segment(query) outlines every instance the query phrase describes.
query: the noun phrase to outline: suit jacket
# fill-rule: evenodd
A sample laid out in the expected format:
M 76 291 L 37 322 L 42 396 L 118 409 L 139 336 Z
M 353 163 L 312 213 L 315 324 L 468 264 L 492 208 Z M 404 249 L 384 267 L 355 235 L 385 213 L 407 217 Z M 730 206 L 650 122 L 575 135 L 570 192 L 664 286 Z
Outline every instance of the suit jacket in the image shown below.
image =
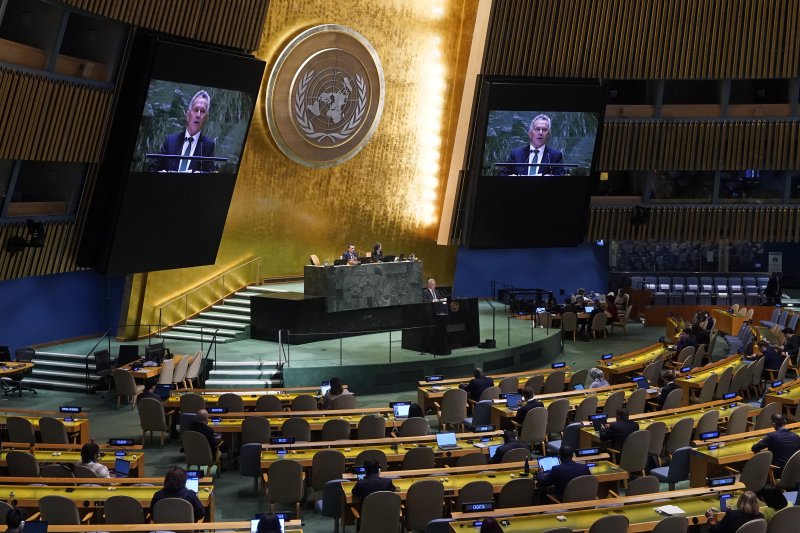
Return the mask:
M 514 440 L 507 443 L 502 444 L 496 449 L 495 454 L 491 459 L 491 464 L 497 464 L 501 463 L 503 458 L 506 453 L 514 449 L 522 448 L 530 450 L 530 448 L 526 444 L 518 440 Z
M 779 370 L 780 367 L 783 361 L 783 358 L 779 352 L 773 348 L 769 348 L 763 355 L 765 360 L 764 365 L 765 370 Z
M 749 521 L 759 519 L 763 516 L 760 512 L 754 515 L 747 514 L 737 509 L 731 509 L 725 513 L 723 519 L 716 524 L 708 527 L 709 533 L 736 533 L 740 527 Z
M 659 407 L 659 409 L 663 409 L 664 402 L 665 402 L 668 395 L 674 390 L 679 388 L 674 382 L 670 382 L 661 389 L 657 402 Z
M 519 165 L 510 165 L 497 168 L 500 175 L 528 175 L 528 163 L 530 156 L 530 145 L 526 145 L 512 150 L 507 159 L 507 163 L 519 163 Z M 544 175 L 561 175 L 565 174 L 564 167 L 548 167 L 546 163 L 555 163 L 559 164 L 563 163 L 563 153 L 546 145 L 539 166 L 538 173 Z
M 548 472 L 540 476 L 540 487 L 554 486 L 555 495 L 558 500 L 562 500 L 564 491 L 568 482 L 577 477 L 591 474 L 589 467 L 585 464 L 575 462 L 570 460 L 554 467 Z
M 608 425 L 608 427 L 601 428 L 600 432 L 600 436 L 602 440 L 611 442 L 611 447 L 621 451 L 625 441 L 630 434 L 639 429 L 638 423 L 629 420 L 625 421 L 619 420 Z
M 434 298 L 440 301 L 443 297 L 441 292 L 434 288 L 434 294 L 431 294 L 431 290 L 425 287 L 422 294 L 422 302 L 433 302 Z
M 162 145 L 159 153 L 171 155 L 181 155 L 185 137 L 185 131 L 181 131 L 167 136 Z M 197 145 L 194 150 L 193 156 L 197 156 L 214 157 L 215 142 L 210 138 L 201 133 L 198 139 Z M 157 172 L 162 170 L 169 171 L 177 171 L 181 160 L 177 158 L 154 158 L 150 166 L 150 172 Z M 188 168 L 192 171 L 199 172 L 216 172 L 216 164 L 212 161 L 191 160 Z
M 213 456 L 217 447 L 217 443 L 214 431 L 206 424 L 197 420 L 193 420 L 187 429 L 191 431 L 194 431 L 202 434 L 208 441 L 212 455 Z
M 165 489 L 161 489 L 155 493 L 151 501 L 151 505 L 150 510 L 154 509 L 156 503 L 165 498 L 179 498 L 187 501 L 192 504 L 195 521 L 203 518 L 205 514 L 205 510 L 197 495 L 197 493 L 182 486 L 177 492 L 169 492 Z
M 516 413 L 514 419 L 517 423 L 522 424 L 528 412 L 537 407 L 544 407 L 543 403 L 538 400 L 534 399 L 529 401 L 519 408 Z
M 773 453 L 773 457 L 772 464 L 782 469 L 790 457 L 800 449 L 800 436 L 785 428 L 781 428 L 768 434 L 752 447 L 752 452 L 758 452 L 766 448 Z
M 784 350 L 787 354 L 792 355 L 798 355 L 800 352 L 800 335 L 796 334 L 793 334 L 792 337 L 787 340 L 784 346 Z
M 493 380 L 486 376 L 474 378 L 463 388 L 468 392 L 469 398 L 478 402 L 483 391 L 488 388 L 493 386 Z
M 358 481 L 352 490 L 352 495 L 360 498 L 361 502 L 369 495 L 375 492 L 382 491 L 395 491 L 396 489 L 391 479 L 386 478 L 382 478 L 378 475 L 372 475 Z

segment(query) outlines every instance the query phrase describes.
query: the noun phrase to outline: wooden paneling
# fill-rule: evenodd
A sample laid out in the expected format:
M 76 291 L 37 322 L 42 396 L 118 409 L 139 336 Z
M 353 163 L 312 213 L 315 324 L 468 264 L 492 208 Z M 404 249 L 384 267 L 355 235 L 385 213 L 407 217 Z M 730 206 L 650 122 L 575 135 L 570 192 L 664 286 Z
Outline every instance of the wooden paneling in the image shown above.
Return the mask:
M 55 80 L 43 74 L 39 75 L 0 68 L 0 124 L 4 125 L 0 131 L 0 159 L 17 159 L 74 162 L 98 162 L 101 158 L 101 144 L 110 112 L 112 97 L 112 91 L 60 80 Z
M 129 24 L 170 34 L 247 51 L 252 51 L 258 48 L 269 0 L 61 0 L 64 4 Z
M 676 207 L 655 206 L 650 208 L 650 219 L 646 225 L 634 226 L 631 222 L 635 207 L 592 207 L 586 240 L 590 242 L 601 239 L 610 240 L 620 240 L 699 241 L 716 242 L 722 239 L 731 240 L 751 240 L 761 242 L 800 242 L 800 232 L 797 225 L 800 220 L 800 206 L 771 206 L 767 207 L 749 206 L 723 207 L 712 206 Z
M 4 280 L 28 276 L 44 275 L 79 270 L 75 263 L 75 251 L 77 244 L 77 234 L 76 225 L 72 222 L 45 222 L 45 240 L 43 248 L 26 248 L 13 256 L 4 250 L 9 237 L 20 237 L 27 238 L 28 232 L 24 221 L 18 223 L 0 224 L 0 280 Z
M 800 3 L 789 0 L 592 0 L 494 0 L 483 73 L 515 76 L 651 79 L 789 78 L 797 76 L 800 63 L 800 40 L 797 29 L 800 25 Z

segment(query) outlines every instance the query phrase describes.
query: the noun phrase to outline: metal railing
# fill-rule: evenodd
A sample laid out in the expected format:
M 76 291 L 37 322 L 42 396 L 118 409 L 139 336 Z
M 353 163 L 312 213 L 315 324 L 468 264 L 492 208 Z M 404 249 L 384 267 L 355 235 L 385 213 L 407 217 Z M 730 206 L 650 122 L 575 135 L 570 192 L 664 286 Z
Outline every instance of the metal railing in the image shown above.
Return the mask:
M 181 323 L 203 310 L 251 284 L 260 282 L 260 272 L 261 258 L 254 258 L 232 268 L 194 288 L 158 306 L 158 333 L 167 328 Z

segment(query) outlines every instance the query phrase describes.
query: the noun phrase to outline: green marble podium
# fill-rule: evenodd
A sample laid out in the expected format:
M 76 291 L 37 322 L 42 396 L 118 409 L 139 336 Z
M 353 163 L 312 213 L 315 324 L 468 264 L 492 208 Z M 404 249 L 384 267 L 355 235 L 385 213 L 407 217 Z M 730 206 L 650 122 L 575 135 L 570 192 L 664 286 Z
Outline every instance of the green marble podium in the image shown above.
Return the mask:
M 422 261 L 402 261 L 385 263 L 370 263 L 358 265 L 324 266 L 306 265 L 304 271 L 304 293 L 306 297 L 326 297 L 326 311 L 333 312 L 421 303 L 423 286 L 422 273 Z

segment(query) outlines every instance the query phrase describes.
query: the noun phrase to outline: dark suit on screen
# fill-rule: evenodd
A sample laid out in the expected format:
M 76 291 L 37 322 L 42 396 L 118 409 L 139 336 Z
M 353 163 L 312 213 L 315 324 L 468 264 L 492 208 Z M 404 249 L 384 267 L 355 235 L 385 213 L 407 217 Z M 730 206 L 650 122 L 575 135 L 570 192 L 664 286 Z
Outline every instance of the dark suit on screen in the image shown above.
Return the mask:
M 426 288 L 423 291 L 422 298 L 423 302 L 433 302 L 435 299 L 440 301 L 443 297 L 439 290 Z
M 517 163 L 520 165 L 511 165 L 498 167 L 498 173 L 501 175 L 528 175 L 528 163 L 530 156 L 530 146 L 517 147 L 511 151 L 507 160 L 508 163 Z M 561 151 L 545 146 L 544 152 L 538 165 L 538 173 L 544 175 L 563 175 L 565 172 L 563 167 L 548 167 L 546 163 L 563 163 L 563 155 Z
M 182 131 L 167 136 L 162 145 L 159 153 L 171 155 L 182 155 L 186 132 Z M 150 167 L 150 171 L 154 172 L 163 171 L 178 171 L 179 165 L 181 160 L 178 158 L 152 158 Z M 193 156 L 214 157 L 215 144 L 212 139 L 200 133 L 197 141 L 197 145 L 194 149 Z M 213 161 L 195 160 L 191 160 L 188 167 L 188 171 L 201 172 L 216 172 L 216 166 Z
M 800 449 L 800 436 L 785 428 L 781 428 L 766 435 L 752 447 L 752 451 L 756 453 L 762 450 L 767 449 L 773 453 L 772 464 L 782 470 L 789 458 Z
M 577 477 L 591 474 L 589 467 L 583 463 L 577 463 L 571 460 L 555 466 L 550 471 L 542 474 L 540 471 L 539 482 L 539 486 L 543 488 L 548 486 L 553 485 L 556 498 L 561 501 L 565 489 L 569 481 Z

